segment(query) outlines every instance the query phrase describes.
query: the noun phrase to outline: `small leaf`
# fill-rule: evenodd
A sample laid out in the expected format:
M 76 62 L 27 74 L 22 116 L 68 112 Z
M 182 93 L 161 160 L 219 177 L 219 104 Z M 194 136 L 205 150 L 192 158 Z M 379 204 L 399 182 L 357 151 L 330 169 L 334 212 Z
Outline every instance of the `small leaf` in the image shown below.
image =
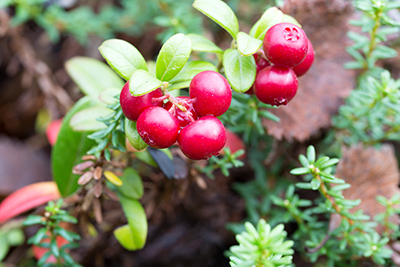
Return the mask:
M 172 85 L 176 83 L 187 82 L 191 83 L 190 82 L 193 78 L 196 75 L 201 72 L 208 70 L 218 72 L 217 68 L 212 64 L 208 62 L 204 61 L 189 61 L 179 73 L 178 75 L 173 78 L 170 82 Z M 168 87 L 168 88 L 170 92 L 170 87 Z
M 93 98 L 97 98 L 102 91 L 109 88 L 115 87 L 122 88 L 124 84 L 123 80 L 118 77 L 106 64 L 100 61 L 91 58 L 81 57 L 74 57 L 66 62 L 65 66 L 68 73 L 84 94 L 92 97 Z
M 314 177 L 311 181 L 311 184 L 312 190 L 316 190 L 319 189 L 320 185 L 321 185 L 321 181 L 319 179 L 315 178 Z
M 310 163 L 314 163 L 316 158 L 316 154 L 314 146 L 312 146 L 312 145 L 308 147 L 307 150 L 307 156 L 308 160 Z
M 120 95 L 121 91 L 121 89 L 114 88 L 110 88 L 101 92 L 99 96 L 100 101 L 108 105 L 113 105 L 117 103 L 119 99 L 115 98 L 116 95 Z
M 130 250 L 134 250 L 141 249 L 145 245 L 147 234 L 147 230 L 148 228 L 146 215 L 142 206 L 139 201 L 123 197 L 124 196 L 119 195 L 120 202 L 123 209 L 125 215 L 128 221 L 128 225 L 123 226 L 115 230 L 114 234 L 117 239 L 124 248 Z
M 254 54 L 259 50 L 263 43 L 262 41 L 251 36 L 243 32 L 239 32 L 237 36 L 237 44 L 238 50 L 242 56 L 249 56 Z
M 294 175 L 301 175 L 305 174 L 310 173 L 310 169 L 306 167 L 299 167 L 301 168 L 296 168 L 291 170 L 290 173 Z
M 27 243 L 29 244 L 33 244 L 37 245 L 38 244 L 45 238 L 47 231 L 47 229 L 46 228 L 42 228 L 38 230 L 35 235 L 28 239 Z
M 190 38 L 181 33 L 173 36 L 169 39 L 166 42 L 162 47 L 157 58 L 156 65 L 156 76 L 159 80 L 164 81 L 169 81 L 173 79 L 182 69 L 185 65 L 190 56 L 191 50 L 191 42 Z
M 281 22 L 290 23 L 296 25 L 301 28 L 302 27 L 298 21 L 296 19 L 289 15 L 285 14 L 283 14 L 283 21 Z
M 129 81 L 129 87 L 130 91 L 133 96 L 140 96 L 148 93 L 155 90 L 160 87 L 161 87 L 163 83 L 147 71 L 142 70 L 138 70 L 133 73 L 133 74 L 130 80 Z
M 119 187 L 117 187 L 118 192 L 125 196 L 125 197 L 133 199 L 139 199 L 142 197 L 144 189 L 143 186 L 142 180 L 138 172 L 135 170 L 131 168 L 125 168 L 123 176 L 120 177 L 123 183 L 123 185 Z
M 153 158 L 162 172 L 163 172 L 166 177 L 170 179 L 174 178 L 175 170 L 175 166 L 172 161 L 172 160 L 164 151 L 157 149 L 155 149 L 150 147 L 149 146 L 148 151 Z
M 239 27 L 237 18 L 232 10 L 227 4 L 220 0 L 195 0 L 193 7 L 198 10 L 218 24 L 223 28 L 235 39 L 237 34 L 239 31 Z
M 261 17 L 254 25 L 250 31 L 250 35 L 258 39 L 263 40 L 265 35 L 265 34 L 269 28 L 276 24 L 283 22 L 284 17 L 282 11 L 275 7 L 270 7 L 272 8 L 267 9 Z
M 245 57 L 241 56 L 239 52 L 235 49 L 228 49 L 224 52 L 223 59 L 223 64 L 225 69 L 225 73 L 228 80 L 233 89 L 238 92 L 244 92 L 248 90 L 253 84 L 255 80 L 256 74 L 256 70 L 255 61 L 253 56 L 249 56 Z
M 216 53 L 223 53 L 223 50 L 216 45 L 211 41 L 205 37 L 201 35 L 195 34 L 187 34 L 186 36 L 190 38 L 192 45 L 192 50 L 195 51 L 203 52 Z
M 142 139 L 138 133 L 137 129 L 136 128 L 136 123 L 135 121 L 131 121 L 127 119 L 125 119 L 125 134 L 129 142 L 135 150 L 141 151 L 147 147 L 147 145 Z
M 9 249 L 9 245 L 7 241 L 6 236 L 2 233 L 0 233 L 0 261 L 1 263 L 6 256 L 7 256 Z
M 99 50 L 103 57 L 107 62 L 120 76 L 126 80 L 129 80 L 135 70 L 141 69 L 147 71 L 147 66 L 145 60 L 141 54 L 134 46 L 124 40 L 114 39 L 104 41 L 99 48 Z
M 113 111 L 112 110 L 100 105 L 90 107 L 82 110 L 78 112 L 73 115 L 69 122 L 70 127 L 75 131 L 95 131 L 100 130 L 106 128 L 106 125 L 102 122 L 101 122 L 96 119 L 110 115 Z
M 108 171 L 106 171 L 103 173 L 106 179 L 110 182 L 117 186 L 122 186 L 123 184 L 123 183 L 120 178 L 113 173 L 114 172 Z
M 40 224 L 43 220 L 44 222 L 44 218 L 42 216 L 36 215 L 29 215 L 24 221 L 22 225 L 25 226 L 33 225 L 36 224 Z

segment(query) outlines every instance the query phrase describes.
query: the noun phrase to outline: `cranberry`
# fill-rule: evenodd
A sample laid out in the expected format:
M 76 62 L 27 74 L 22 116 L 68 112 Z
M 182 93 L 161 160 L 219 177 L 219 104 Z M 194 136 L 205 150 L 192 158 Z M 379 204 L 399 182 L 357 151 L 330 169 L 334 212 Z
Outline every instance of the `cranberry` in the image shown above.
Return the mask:
M 304 60 L 298 65 L 293 68 L 293 70 L 298 77 L 304 75 L 311 67 L 313 63 L 314 59 L 314 55 L 315 53 L 312 45 L 310 41 L 308 39 L 308 51 Z
M 188 96 L 178 96 L 180 97 L 176 97 L 176 99 L 177 103 L 186 109 L 186 111 L 182 111 L 179 107 L 175 105 L 170 101 L 165 104 L 164 108 L 170 112 L 178 121 L 181 128 L 182 128 L 188 125 L 199 118 L 199 116 L 195 110 L 194 110 L 192 101 L 191 100 Z
M 294 67 L 302 62 L 306 55 L 308 48 L 308 40 L 303 30 L 299 27 L 293 24 L 289 23 L 280 23 L 271 27 L 266 33 L 264 40 L 263 46 L 266 56 L 271 63 L 276 65 L 290 68 Z
M 260 56 L 260 54 L 256 53 L 257 54 L 253 54 L 254 60 L 255 58 L 256 66 L 256 71 L 257 73 L 264 68 L 268 66 L 270 66 L 270 64 L 267 60 Z
M 190 98 L 195 98 L 193 105 L 198 114 L 203 116 L 208 115 L 219 116 L 226 112 L 229 107 L 231 102 L 232 94 L 230 86 L 228 82 L 222 75 L 217 72 L 213 71 L 203 71 L 195 76 L 192 80 L 189 87 Z
M 146 144 L 154 148 L 167 148 L 171 146 L 176 142 L 178 135 L 179 128 L 179 124 L 175 117 L 166 110 L 160 107 L 149 107 L 141 113 L 137 121 L 137 129 L 140 136 Z
M 295 95 L 297 91 L 298 83 L 297 77 L 292 69 L 276 66 L 269 66 L 260 71 L 257 75 L 253 86 L 254 92 L 257 98 L 262 102 L 267 104 L 279 106 L 280 105 L 286 105 Z
M 162 97 L 163 93 L 161 89 L 157 89 L 151 92 L 141 96 L 136 97 L 131 94 L 129 90 L 129 82 L 127 82 L 122 89 L 120 96 L 120 103 L 122 110 L 124 114 L 128 119 L 132 121 L 136 121 L 141 113 L 147 108 L 154 106 L 158 106 L 162 107 L 163 103 L 162 101 L 158 101 L 158 103 L 153 103 L 152 100 L 154 98 Z
M 195 160 L 208 159 L 214 155 L 218 155 L 220 151 L 224 146 L 226 142 L 226 133 L 225 129 L 223 125 L 216 117 L 210 116 L 205 116 L 194 122 L 181 130 L 178 137 L 178 143 L 183 153 L 189 158 Z

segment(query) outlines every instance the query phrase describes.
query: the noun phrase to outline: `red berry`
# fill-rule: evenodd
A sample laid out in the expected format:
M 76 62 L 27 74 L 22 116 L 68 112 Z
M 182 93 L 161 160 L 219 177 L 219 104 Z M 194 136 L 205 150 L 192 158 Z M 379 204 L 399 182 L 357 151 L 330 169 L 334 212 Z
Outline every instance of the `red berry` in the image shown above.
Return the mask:
M 158 103 L 153 103 L 152 100 L 154 98 L 158 98 L 163 96 L 163 92 L 159 88 L 151 92 L 141 96 L 136 97 L 131 94 L 129 90 L 129 82 L 127 82 L 122 89 L 120 96 L 120 103 L 122 110 L 124 114 L 128 119 L 132 121 L 136 121 L 141 113 L 146 109 L 152 106 L 158 106 L 162 107 L 163 103 L 162 101 L 158 101 Z
M 298 83 L 297 77 L 292 69 L 276 66 L 269 66 L 260 71 L 257 75 L 253 86 L 256 97 L 262 102 L 267 104 L 279 106 L 280 105 L 286 105 L 295 95 L 297 91 Z
M 290 68 L 294 67 L 302 62 L 306 55 L 308 48 L 308 40 L 303 30 L 299 27 L 293 24 L 289 23 L 280 23 L 271 27 L 266 33 L 264 40 L 263 46 L 266 56 L 271 63 L 276 65 Z
M 203 116 L 208 115 L 219 116 L 226 112 L 230 106 L 232 95 L 231 89 L 229 84 L 227 80 L 220 74 L 214 71 L 203 71 L 195 76 L 192 80 L 190 84 L 189 90 L 190 94 L 190 98 L 195 98 L 193 106 L 199 115 Z
M 255 54 L 253 54 L 254 60 L 255 58 L 256 66 L 256 71 L 257 73 L 264 68 L 268 66 L 270 66 L 270 64 L 267 60 L 262 57 L 257 53 Z
M 165 104 L 164 108 L 170 112 L 178 121 L 181 128 L 182 128 L 188 125 L 199 118 L 199 116 L 193 107 L 193 104 L 188 96 L 178 96 L 180 97 L 176 97 L 176 99 L 177 103 L 183 106 L 186 110 L 187 111 L 182 111 L 181 109 L 170 102 L 170 101 Z
M 166 110 L 160 107 L 150 107 L 141 113 L 137 121 L 137 129 L 140 136 L 146 144 L 154 148 L 167 148 L 173 145 L 176 141 L 178 136 L 179 128 L 179 124 L 177 120 Z
M 194 122 L 181 130 L 178 137 L 178 143 L 183 153 L 189 158 L 195 160 L 208 159 L 214 155 L 218 155 L 220 151 L 224 146 L 226 142 L 226 133 L 225 129 L 223 125 L 216 117 L 210 116 L 205 116 Z
M 314 55 L 315 53 L 312 45 L 310 41 L 308 39 L 308 51 L 304 60 L 298 65 L 293 68 L 293 70 L 298 77 L 304 75 L 311 67 L 313 63 L 314 59 Z

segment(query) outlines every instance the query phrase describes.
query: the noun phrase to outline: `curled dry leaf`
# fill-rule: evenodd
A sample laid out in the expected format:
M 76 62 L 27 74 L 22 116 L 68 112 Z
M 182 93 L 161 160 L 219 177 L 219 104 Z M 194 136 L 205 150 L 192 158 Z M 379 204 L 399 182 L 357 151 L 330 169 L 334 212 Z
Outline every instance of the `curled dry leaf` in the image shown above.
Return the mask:
M 86 161 L 81 163 L 80 163 L 74 166 L 73 170 L 78 172 L 83 171 L 86 169 L 91 168 L 89 167 L 94 167 L 95 165 L 96 164 L 92 161 Z
M 82 186 L 83 185 L 87 184 L 93 177 L 93 173 L 92 171 L 88 171 L 84 173 L 78 180 L 78 184 Z
M 97 158 L 93 155 L 85 155 L 80 158 L 84 161 L 93 160 L 97 160 Z
M 365 148 L 360 145 L 354 146 L 350 148 L 344 148 L 342 158 L 337 167 L 336 176 L 343 179 L 352 186 L 348 189 L 343 191 L 343 196 L 347 199 L 353 199 L 351 200 L 361 199 L 361 204 L 350 211 L 353 212 L 362 208 L 364 214 L 369 215 L 371 219 L 378 214 L 385 212 L 385 208 L 375 200 L 378 195 L 390 198 L 395 194 L 400 192 L 398 187 L 400 175 L 393 147 L 386 144 L 379 149 L 371 148 Z M 334 229 L 340 224 L 340 216 L 336 215 L 331 217 L 330 222 L 330 229 Z M 390 219 L 394 221 L 399 221 L 397 216 Z M 378 228 L 377 231 L 381 232 L 383 228 Z
M 95 197 L 98 198 L 102 195 L 103 191 L 103 186 L 101 182 L 102 181 L 97 181 L 94 186 L 93 188 L 93 192 Z
M 101 224 L 103 220 L 103 216 L 102 213 L 100 200 L 97 198 L 95 198 L 93 202 L 93 209 L 95 218 L 97 223 Z
M 339 106 L 344 102 L 344 98 L 347 97 L 354 85 L 354 72 L 343 69 L 343 64 L 352 60 L 345 50 L 349 42 L 346 34 L 349 30 L 348 21 L 352 14 L 351 1 L 325 0 L 288 0 L 285 4 L 284 12 L 296 18 L 303 27 L 316 52 L 313 66 L 306 74 L 299 79 L 299 86 L 296 96 L 287 106 L 271 111 L 280 118 L 280 123 L 265 119 L 263 123 L 267 130 L 268 134 L 279 140 L 284 139 L 290 141 L 294 139 L 302 142 L 316 134 L 322 129 L 331 126 L 331 116 L 337 112 Z
M 95 180 L 99 180 L 101 178 L 103 169 L 101 168 L 103 167 L 97 166 L 94 171 L 94 178 Z

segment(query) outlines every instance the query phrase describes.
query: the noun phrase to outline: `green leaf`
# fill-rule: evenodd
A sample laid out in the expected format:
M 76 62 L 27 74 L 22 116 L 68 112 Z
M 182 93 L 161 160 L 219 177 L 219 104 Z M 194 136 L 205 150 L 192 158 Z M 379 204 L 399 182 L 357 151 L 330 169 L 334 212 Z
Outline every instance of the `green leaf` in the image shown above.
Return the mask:
M 6 236 L 2 233 L 0 233 L 0 262 L 7 256 L 9 249 L 9 245 Z
M 228 49 L 224 52 L 223 59 L 223 63 L 225 71 L 226 76 L 230 84 L 235 91 L 240 92 L 244 92 L 248 90 L 253 84 L 255 80 L 256 74 L 256 70 L 255 61 L 253 56 L 249 56 L 245 57 L 241 56 L 239 52 L 235 49 Z
M 243 32 L 239 32 L 237 36 L 237 46 L 238 50 L 242 56 L 249 56 L 254 54 L 259 50 L 263 43 L 262 41 L 251 36 Z
M 147 71 L 142 70 L 138 70 L 133 73 L 133 74 L 129 82 L 129 88 L 132 95 L 136 96 L 140 96 L 148 93 L 155 90 L 163 85 L 163 83 Z
M 265 39 L 264 38 L 265 34 L 269 28 L 276 24 L 283 22 L 284 17 L 282 11 L 275 7 L 270 7 L 272 8 L 267 9 L 261 17 L 254 25 L 250 31 L 251 36 L 261 40 Z
M 310 163 L 314 163 L 316 158 L 316 154 L 314 146 L 310 145 L 307 149 L 307 158 Z
M 157 58 L 156 65 L 156 76 L 159 80 L 164 81 L 169 81 L 173 79 L 182 69 L 185 65 L 190 56 L 191 50 L 191 41 L 188 37 L 181 33 L 180 33 L 170 37 L 162 47 Z
M 40 228 L 36 233 L 35 235 L 28 239 L 27 243 L 29 244 L 33 244 L 37 245 L 38 244 L 46 237 L 47 229 L 45 228 Z
M 223 28 L 235 39 L 237 34 L 239 31 L 239 26 L 237 18 L 232 10 L 227 4 L 220 0 L 195 0 L 193 7 L 198 10 L 218 24 Z
M 147 220 L 146 215 L 142 206 L 138 200 L 129 199 L 119 195 L 120 202 L 122 206 L 125 215 L 128 221 L 128 225 L 122 226 L 113 231 L 116 238 L 125 249 L 130 250 L 137 250 L 143 248 L 145 244 L 147 235 Z
M 124 170 L 124 174 L 120 178 L 123 183 L 123 185 L 119 187 L 117 187 L 118 192 L 122 194 L 124 196 L 128 198 L 135 199 L 139 199 L 142 197 L 144 189 L 143 186 L 142 180 L 138 172 L 135 170 L 131 168 L 127 168 Z
M 193 78 L 196 75 L 201 72 L 208 70 L 218 72 L 217 68 L 212 64 L 208 62 L 204 61 L 189 61 L 185 66 L 179 73 L 178 75 L 173 78 L 170 82 L 172 85 L 176 83 L 181 83 L 185 82 L 190 84 L 190 82 Z M 170 87 L 168 87 L 169 92 L 170 91 Z
M 99 50 L 103 57 L 111 67 L 113 69 L 123 78 L 128 81 L 132 75 L 135 70 L 141 69 L 147 71 L 147 66 L 145 60 L 141 54 L 134 46 L 127 42 L 123 40 L 115 39 L 111 39 L 103 42 L 99 48 Z
M 121 92 L 121 87 L 120 89 L 114 88 L 111 88 L 104 90 L 100 93 L 99 98 L 100 101 L 108 105 L 113 105 L 117 103 L 118 101 L 118 99 L 114 96 L 119 96 Z
M 301 189 L 312 189 L 312 185 L 309 183 L 296 183 L 295 186 Z
M 125 119 L 125 133 L 127 138 L 129 142 L 135 149 L 140 151 L 141 150 L 145 149 L 147 146 L 147 145 L 142 139 L 138 133 L 137 129 L 136 128 L 136 123 L 135 121 L 131 121 L 127 119 Z
M 303 175 L 309 173 L 310 173 L 310 169 L 306 167 L 299 167 L 301 168 L 296 168 L 291 170 L 290 173 L 294 175 Z
M 95 131 L 103 129 L 107 127 L 104 123 L 97 120 L 99 118 L 104 117 L 114 112 L 112 110 L 101 105 L 96 106 L 90 107 L 82 110 L 76 113 L 72 116 L 70 120 L 69 125 L 74 131 Z
M 123 80 L 122 80 L 104 63 L 95 59 L 83 57 L 74 57 L 66 62 L 65 66 L 68 73 L 84 94 L 92 97 L 97 98 L 102 91 L 109 88 L 122 88 L 124 84 Z
M 18 246 L 23 244 L 25 239 L 25 237 L 24 233 L 22 229 L 17 228 L 15 229 L 14 229 L 7 231 L 6 236 L 9 245 L 12 246 Z M 1 262 L 1 258 L 0 260 Z
M 282 22 L 289 23 L 296 25 L 301 28 L 303 27 L 298 22 L 296 19 L 289 15 L 285 14 L 283 14 L 283 18 Z
M 211 41 L 205 37 L 201 35 L 195 34 L 188 34 L 186 35 L 189 39 L 190 38 L 192 45 L 192 50 L 195 51 L 203 52 L 216 53 L 223 53 L 223 50 L 216 45 Z
M 38 224 L 42 223 L 44 221 L 44 217 L 43 216 L 35 215 L 29 215 L 23 222 L 22 226 L 27 226 L 31 225 Z
M 315 178 L 314 177 L 311 181 L 311 184 L 312 190 L 316 190 L 319 189 L 320 185 L 321 185 L 321 181 L 319 179 Z
M 98 102 L 87 97 L 84 97 L 78 101 L 66 115 L 64 118 L 56 143 L 53 148 L 52 153 L 52 168 L 53 178 L 57 185 L 62 196 L 67 196 L 73 193 L 79 186 L 77 183 L 79 176 L 72 174 L 72 168 L 81 161 L 81 157 L 96 143 L 92 140 L 88 139 L 86 133 L 76 132 L 68 125 L 73 115 L 79 111 L 97 104 Z

